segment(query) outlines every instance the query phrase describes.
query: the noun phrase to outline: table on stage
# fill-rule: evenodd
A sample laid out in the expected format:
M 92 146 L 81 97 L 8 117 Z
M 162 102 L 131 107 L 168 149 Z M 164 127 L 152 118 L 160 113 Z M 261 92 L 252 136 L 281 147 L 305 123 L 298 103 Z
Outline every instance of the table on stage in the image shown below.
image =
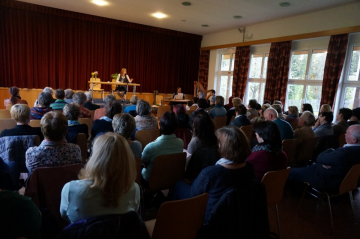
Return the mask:
M 136 87 L 139 86 L 140 86 L 140 84 L 132 83 L 127 83 L 115 82 L 111 82 L 95 81 L 88 81 L 88 82 L 91 86 L 92 95 L 93 97 L 94 84 L 107 85 L 122 85 L 126 86 L 127 93 L 128 91 L 128 86 L 133 86 L 133 93 L 135 96 L 136 92 Z M 126 100 L 126 96 L 125 94 L 125 98 Z

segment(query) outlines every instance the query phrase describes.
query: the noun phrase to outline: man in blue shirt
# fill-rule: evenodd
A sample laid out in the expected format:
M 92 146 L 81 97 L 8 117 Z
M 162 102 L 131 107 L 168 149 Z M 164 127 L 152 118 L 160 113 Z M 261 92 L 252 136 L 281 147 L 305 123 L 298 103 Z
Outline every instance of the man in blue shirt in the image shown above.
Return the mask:
M 264 112 L 264 116 L 265 120 L 272 121 L 278 125 L 281 134 L 281 138 L 282 140 L 287 139 L 293 139 L 293 137 L 294 133 L 291 125 L 286 121 L 282 119 L 278 118 L 278 113 L 275 109 L 271 108 L 269 108 Z
M 215 117 L 226 116 L 227 112 L 225 108 L 223 107 L 224 105 L 224 98 L 221 96 L 216 96 L 216 98 L 214 94 L 215 101 L 215 105 L 209 112 L 209 114 L 213 120 Z

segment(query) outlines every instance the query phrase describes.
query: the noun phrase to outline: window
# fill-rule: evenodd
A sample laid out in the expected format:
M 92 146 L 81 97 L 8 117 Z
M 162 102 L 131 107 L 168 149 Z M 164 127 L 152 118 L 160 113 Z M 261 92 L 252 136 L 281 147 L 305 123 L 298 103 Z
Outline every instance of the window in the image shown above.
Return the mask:
M 327 52 L 327 49 L 310 49 L 308 50 L 298 50 L 292 52 L 290 68 L 289 73 L 289 79 L 287 89 L 287 94 L 285 106 L 285 111 L 290 106 L 294 105 L 301 109 L 301 103 L 309 103 L 313 106 L 314 114 L 317 115 L 319 110 L 321 97 L 322 83 Z
M 235 56 L 235 49 L 230 49 L 222 50 L 219 52 L 220 58 L 220 72 L 219 70 L 217 79 L 219 79 L 218 84 L 216 84 L 216 95 L 220 95 L 224 97 L 226 103 L 228 102 L 228 98 L 232 95 L 232 89 L 233 75 Z

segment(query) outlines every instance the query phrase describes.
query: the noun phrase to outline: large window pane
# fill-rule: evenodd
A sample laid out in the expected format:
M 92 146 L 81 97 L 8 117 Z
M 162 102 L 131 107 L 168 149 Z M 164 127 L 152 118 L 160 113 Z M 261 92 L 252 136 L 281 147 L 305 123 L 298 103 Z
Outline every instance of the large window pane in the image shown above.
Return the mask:
M 303 96 L 304 85 L 295 85 L 289 84 L 288 86 L 287 93 L 288 91 L 287 98 L 287 106 L 297 106 L 299 110 L 300 109 L 301 109 L 302 98 Z
M 259 99 L 260 89 L 260 83 L 256 82 L 249 82 L 247 97 L 248 102 L 251 99 L 257 99 L 257 100 Z
M 324 69 L 326 59 L 327 51 L 328 50 L 325 49 L 321 50 L 313 50 L 311 58 L 310 70 L 309 71 L 309 76 L 308 78 L 312 80 L 321 80 L 323 79 Z
M 224 54 L 226 55 L 221 55 L 221 71 L 229 71 L 230 67 L 230 54 Z
M 263 71 L 263 78 L 266 78 L 267 73 L 267 69 L 268 63 L 269 54 L 267 54 L 269 53 L 265 54 L 264 62 Z
M 254 54 L 251 56 L 250 67 L 250 73 L 249 77 L 252 78 L 260 78 L 261 76 L 261 71 L 263 55 L 261 54 Z
M 306 96 L 305 101 L 306 103 L 310 103 L 312 105 L 313 109 L 315 115 L 318 115 L 320 105 L 321 95 L 322 86 L 316 86 L 308 85 L 306 91 Z
M 359 59 L 360 51 L 360 46 L 357 46 L 353 47 L 353 48 L 351 60 L 349 73 L 349 77 L 348 80 L 351 81 L 360 81 L 359 75 L 360 63 Z
M 220 90 L 219 94 L 216 95 L 222 95 L 220 96 L 226 97 L 227 90 L 228 86 L 228 78 L 230 77 L 226 76 L 221 76 L 220 89 Z
M 232 96 L 232 88 L 233 80 L 233 76 L 230 76 L 230 80 L 228 88 L 229 90 L 228 96 L 227 94 L 225 101 L 227 101 L 230 96 Z
M 231 71 L 234 71 L 234 66 L 235 58 L 235 54 L 232 54 L 231 67 Z
M 261 83 L 261 90 L 260 95 L 259 104 L 263 104 L 264 100 L 264 96 L 265 88 L 266 83 Z
M 290 79 L 305 79 L 306 74 L 306 70 L 308 55 L 308 51 L 294 51 L 292 55 L 290 70 Z
M 352 109 L 360 107 L 360 87 L 346 87 L 345 92 L 345 99 L 343 107 Z

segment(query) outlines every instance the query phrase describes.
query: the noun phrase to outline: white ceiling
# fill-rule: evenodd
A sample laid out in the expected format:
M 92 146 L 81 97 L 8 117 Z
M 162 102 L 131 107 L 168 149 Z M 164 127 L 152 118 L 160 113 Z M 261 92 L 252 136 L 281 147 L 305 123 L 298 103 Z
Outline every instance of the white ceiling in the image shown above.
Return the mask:
M 358 0 L 106 0 L 109 4 L 105 6 L 99 6 L 92 3 L 92 0 L 20 0 L 20 1 L 66 10 L 131 22 L 195 34 L 204 35 L 229 29 L 256 24 L 256 23 L 293 16 L 348 4 L 358 2 Z M 169 16 L 167 18 L 157 19 L 150 15 L 156 12 L 161 12 Z M 292 5 L 288 7 L 279 7 L 280 2 L 288 2 Z M 193 4 L 187 7 L 180 4 L 184 1 L 188 1 Z M 241 15 L 242 19 L 233 19 L 234 15 Z M 203 23 L 209 25 L 209 27 L 202 27 Z

